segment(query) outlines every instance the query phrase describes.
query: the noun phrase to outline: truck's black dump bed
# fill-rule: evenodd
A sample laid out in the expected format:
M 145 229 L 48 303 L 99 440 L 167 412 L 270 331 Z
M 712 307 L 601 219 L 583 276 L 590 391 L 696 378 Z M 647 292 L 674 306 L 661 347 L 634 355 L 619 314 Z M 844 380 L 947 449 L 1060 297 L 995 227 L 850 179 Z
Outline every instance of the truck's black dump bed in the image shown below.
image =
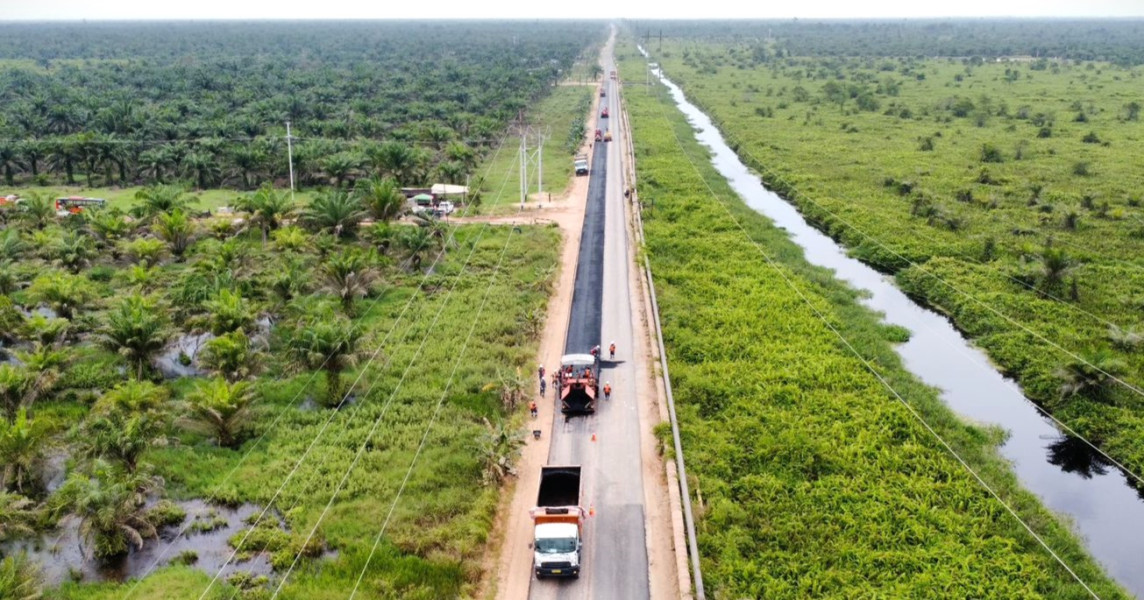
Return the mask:
M 538 492 L 537 507 L 554 507 L 577 506 L 579 502 L 581 471 L 581 466 L 547 466 L 542 468 L 540 484 Z

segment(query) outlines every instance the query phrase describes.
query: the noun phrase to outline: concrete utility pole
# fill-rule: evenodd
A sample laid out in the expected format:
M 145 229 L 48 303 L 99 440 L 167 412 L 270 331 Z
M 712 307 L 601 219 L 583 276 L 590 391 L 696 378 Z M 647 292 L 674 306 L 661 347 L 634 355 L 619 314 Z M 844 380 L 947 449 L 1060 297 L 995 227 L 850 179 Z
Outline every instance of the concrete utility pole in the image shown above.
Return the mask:
M 292 159 L 292 147 L 291 122 L 286 120 L 286 139 L 288 146 L 289 177 L 290 181 L 291 202 L 294 202 L 294 173 Z
M 520 167 L 520 210 L 523 211 L 525 207 L 525 202 L 527 191 L 527 128 L 523 127 L 523 120 L 521 123 L 521 137 L 519 157 Z

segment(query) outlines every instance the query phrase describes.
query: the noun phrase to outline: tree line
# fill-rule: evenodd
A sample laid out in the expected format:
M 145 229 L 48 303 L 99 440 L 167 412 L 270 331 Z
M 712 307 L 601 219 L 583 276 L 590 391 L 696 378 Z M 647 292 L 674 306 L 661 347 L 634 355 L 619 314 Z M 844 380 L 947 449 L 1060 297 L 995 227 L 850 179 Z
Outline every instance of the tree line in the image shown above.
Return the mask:
M 596 26 L 586 23 L 304 23 L 34 24 L 0 26 L 0 57 L 8 60 L 0 72 L 0 170 L 6 183 L 133 185 L 184 181 L 201 188 L 224 185 L 250 189 L 288 176 L 285 122 L 291 120 L 297 173 L 301 184 L 345 184 L 366 173 L 395 177 L 408 186 L 435 180 L 462 182 L 485 150 L 496 144 L 505 126 L 567 72 Z

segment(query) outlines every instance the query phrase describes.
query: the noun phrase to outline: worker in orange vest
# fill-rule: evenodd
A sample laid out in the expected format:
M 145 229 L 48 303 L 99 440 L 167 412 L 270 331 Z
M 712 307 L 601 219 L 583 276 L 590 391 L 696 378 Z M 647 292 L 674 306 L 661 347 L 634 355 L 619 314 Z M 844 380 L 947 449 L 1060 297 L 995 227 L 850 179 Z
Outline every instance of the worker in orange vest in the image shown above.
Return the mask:
M 532 418 L 536 418 L 537 416 L 537 404 L 535 401 L 531 401 L 529 407 Z
M 616 345 L 614 341 L 612 341 L 609 346 L 610 358 L 610 360 L 614 360 L 615 353 L 616 349 Z
M 612 389 L 610 382 L 606 382 L 604 386 L 604 395 L 606 400 L 610 400 L 610 397 Z

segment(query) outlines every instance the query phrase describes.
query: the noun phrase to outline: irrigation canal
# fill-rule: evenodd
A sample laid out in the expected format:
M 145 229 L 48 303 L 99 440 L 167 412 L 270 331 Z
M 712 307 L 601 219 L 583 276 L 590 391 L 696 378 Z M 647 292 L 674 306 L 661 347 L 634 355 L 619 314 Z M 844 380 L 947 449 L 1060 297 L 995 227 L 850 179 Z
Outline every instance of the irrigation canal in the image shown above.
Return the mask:
M 1139 598 L 1144 598 L 1144 500 L 1125 474 L 1081 440 L 1066 435 L 1027 398 L 1017 383 L 997 372 L 983 351 L 970 344 L 945 317 L 914 302 L 881 273 L 853 258 L 833 240 L 807 223 L 793 205 L 764 187 L 759 177 L 749 170 L 727 144 L 711 119 L 687 99 L 681 89 L 655 69 L 651 71 L 668 89 L 678 109 L 686 115 L 700 143 L 712 150 L 712 164 L 749 206 L 783 228 L 804 251 L 807 261 L 834 270 L 837 276 L 855 288 L 870 292 L 862 301 L 869 308 L 884 313 L 887 322 L 908 328 L 912 333 L 909 341 L 896 347 L 907 368 L 926 383 L 941 390 L 941 398 L 956 412 L 971 421 L 1001 427 L 1010 434 L 998 452 L 1010 462 L 1021 483 L 1050 509 L 1067 517 L 1094 557 L 1105 566 L 1110 575 Z

